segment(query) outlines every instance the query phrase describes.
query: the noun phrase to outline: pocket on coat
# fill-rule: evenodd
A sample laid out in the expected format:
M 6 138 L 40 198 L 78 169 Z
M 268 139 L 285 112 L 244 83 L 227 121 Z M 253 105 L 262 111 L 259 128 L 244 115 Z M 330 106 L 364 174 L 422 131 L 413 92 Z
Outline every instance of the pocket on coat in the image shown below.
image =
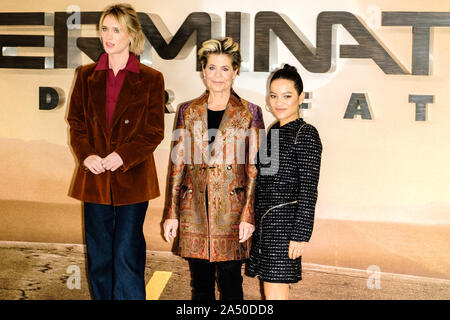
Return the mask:
M 183 185 L 181 188 L 179 195 L 179 201 L 180 215 L 184 210 L 188 210 L 192 209 L 192 188 L 190 188 L 187 186 Z
M 230 195 L 231 211 L 232 212 L 237 213 L 241 213 L 246 201 L 246 187 L 237 187 L 232 190 Z
M 182 185 L 180 188 L 179 197 L 180 199 L 184 199 L 186 196 L 186 194 L 189 189 L 189 187 L 185 185 Z

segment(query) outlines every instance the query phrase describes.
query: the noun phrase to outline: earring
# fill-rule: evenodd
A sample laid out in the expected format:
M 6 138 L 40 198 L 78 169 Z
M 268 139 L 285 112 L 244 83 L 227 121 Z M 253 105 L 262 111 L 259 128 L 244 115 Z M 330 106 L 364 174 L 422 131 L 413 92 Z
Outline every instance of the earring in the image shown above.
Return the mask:
M 266 110 L 267 111 L 271 113 L 272 112 L 270 106 L 269 108 L 266 104 L 265 108 Z

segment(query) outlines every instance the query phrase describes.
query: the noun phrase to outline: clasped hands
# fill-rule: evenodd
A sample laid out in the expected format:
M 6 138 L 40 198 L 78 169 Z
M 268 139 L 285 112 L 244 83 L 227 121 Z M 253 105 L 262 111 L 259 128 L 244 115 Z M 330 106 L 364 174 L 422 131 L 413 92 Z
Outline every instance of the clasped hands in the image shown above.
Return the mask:
M 91 155 L 86 158 L 83 163 L 85 167 L 89 169 L 93 173 L 97 175 L 106 171 L 107 170 L 114 171 L 118 169 L 118 168 L 124 164 L 120 156 L 115 152 L 113 152 L 106 157 L 104 159 L 97 155 Z

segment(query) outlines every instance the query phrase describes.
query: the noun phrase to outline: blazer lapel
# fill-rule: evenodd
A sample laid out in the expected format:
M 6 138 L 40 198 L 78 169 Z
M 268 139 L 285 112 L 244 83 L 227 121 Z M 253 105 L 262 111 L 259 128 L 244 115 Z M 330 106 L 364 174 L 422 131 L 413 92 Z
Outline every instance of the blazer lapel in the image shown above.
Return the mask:
M 132 101 L 133 103 L 133 97 L 139 96 L 141 90 L 142 82 L 140 78 L 140 74 L 135 72 L 127 71 L 125 78 L 120 91 L 118 97 L 114 111 L 111 126 L 111 131 L 119 120 L 121 116 L 127 108 Z
M 218 129 L 218 133 L 220 132 L 222 139 L 226 138 L 226 136 L 231 132 L 229 132 L 232 128 L 232 124 L 231 122 L 236 113 L 237 106 L 229 102 L 226 108 L 222 118 Z
M 232 133 L 234 133 L 234 129 L 233 121 L 236 117 L 240 117 L 241 115 L 239 111 L 241 111 L 243 106 L 240 100 L 236 95 L 232 89 L 230 96 L 230 98 L 218 128 L 216 135 L 216 139 L 214 141 L 212 146 L 212 150 L 214 150 L 216 142 L 220 140 L 221 145 L 218 146 L 222 148 L 224 152 L 226 147 L 227 141 L 227 137 Z M 211 161 L 212 162 L 215 160 L 212 156 Z M 222 154 L 217 156 L 224 156 Z
M 200 127 L 195 129 L 200 129 L 201 131 L 194 133 L 194 139 L 201 139 L 201 148 L 202 158 L 205 163 L 209 163 L 210 154 L 209 153 L 208 129 L 207 120 L 207 100 L 208 94 L 202 96 L 195 105 L 195 111 L 199 116 L 201 123 Z
M 241 117 L 243 117 L 242 111 L 244 107 L 239 97 L 235 94 L 233 90 L 232 90 L 229 101 L 228 103 L 221 122 L 219 126 L 219 130 L 223 140 L 227 138 L 230 134 L 235 133 L 234 129 L 240 129 L 236 126 L 239 126 L 239 121 L 236 122 L 236 120 L 242 120 Z
M 100 70 L 92 73 L 88 78 L 88 85 L 89 99 L 91 100 L 94 112 L 96 115 L 95 122 L 97 122 L 102 129 L 102 131 L 106 138 L 107 132 L 107 126 L 106 103 L 107 103 L 106 96 L 106 71 Z

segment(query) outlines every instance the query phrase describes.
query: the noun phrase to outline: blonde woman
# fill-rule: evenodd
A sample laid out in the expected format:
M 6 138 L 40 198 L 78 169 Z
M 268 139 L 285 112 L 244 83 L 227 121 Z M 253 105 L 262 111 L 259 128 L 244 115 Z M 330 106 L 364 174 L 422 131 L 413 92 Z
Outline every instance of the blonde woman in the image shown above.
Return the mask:
M 84 203 L 84 222 L 88 264 L 88 275 L 94 299 L 145 299 L 145 285 L 144 278 L 146 254 L 146 245 L 142 228 L 149 200 L 159 196 L 159 191 L 153 152 L 163 138 L 164 130 L 164 81 L 161 73 L 140 63 L 136 56 L 143 52 L 144 38 L 136 12 L 129 4 L 111 5 L 102 13 L 99 23 L 101 39 L 105 52 L 97 62 L 79 68 L 69 107 L 68 122 L 70 126 L 70 142 L 79 165 L 76 171 L 70 195 Z
M 176 123 L 177 132 L 181 132 L 178 141 L 174 144 L 173 160 L 169 175 L 169 191 L 167 211 L 165 212 L 164 235 L 169 243 L 176 235 L 179 228 L 179 254 L 188 259 L 191 270 L 194 300 L 215 300 L 216 269 L 221 300 L 242 300 L 243 296 L 241 271 L 243 260 L 248 258 L 249 245 L 247 241 L 254 231 L 254 211 L 253 207 L 255 186 L 257 172 L 256 167 L 249 159 L 255 159 L 258 146 L 258 130 L 264 128 L 261 108 L 241 98 L 232 88 L 233 81 L 239 73 L 241 60 L 238 44 L 228 37 L 222 40 L 211 40 L 204 42 L 198 53 L 202 68 L 202 73 L 207 90 L 198 98 L 182 104 L 179 108 Z

